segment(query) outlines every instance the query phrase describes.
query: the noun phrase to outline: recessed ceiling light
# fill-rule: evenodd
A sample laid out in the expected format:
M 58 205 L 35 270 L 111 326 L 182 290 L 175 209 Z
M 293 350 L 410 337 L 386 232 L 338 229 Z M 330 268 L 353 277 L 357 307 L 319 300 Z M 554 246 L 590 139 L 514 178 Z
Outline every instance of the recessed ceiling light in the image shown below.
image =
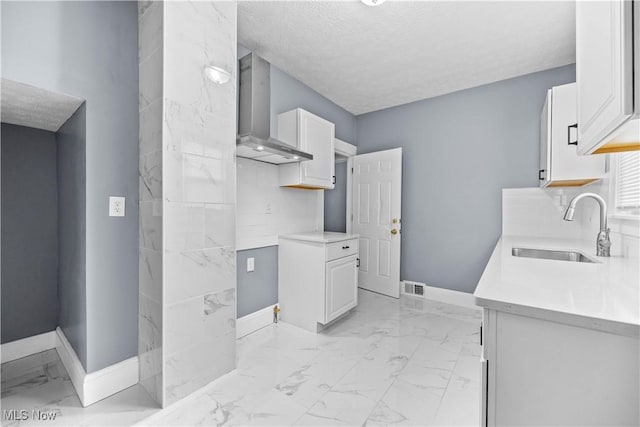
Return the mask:
M 221 68 L 214 66 L 210 65 L 206 66 L 204 71 L 206 76 L 212 81 L 218 84 L 223 84 L 227 83 L 230 79 L 231 75 L 228 71 Z
M 378 6 L 386 1 L 384 0 L 361 0 L 362 3 L 368 6 Z
M 262 146 L 257 146 L 256 149 L 258 151 L 263 151 L 264 149 L 264 147 Z

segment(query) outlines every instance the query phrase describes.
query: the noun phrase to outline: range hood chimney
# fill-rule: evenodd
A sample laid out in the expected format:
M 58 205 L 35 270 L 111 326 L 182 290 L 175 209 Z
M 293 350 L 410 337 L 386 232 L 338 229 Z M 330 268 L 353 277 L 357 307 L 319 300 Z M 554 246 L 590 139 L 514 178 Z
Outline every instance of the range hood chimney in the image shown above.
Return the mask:
M 262 161 L 267 163 L 278 164 L 290 163 L 313 159 L 313 155 L 299 150 L 292 146 L 270 136 L 270 63 L 252 53 L 239 60 L 240 77 L 239 84 L 239 105 L 237 145 L 236 150 L 236 156 Z

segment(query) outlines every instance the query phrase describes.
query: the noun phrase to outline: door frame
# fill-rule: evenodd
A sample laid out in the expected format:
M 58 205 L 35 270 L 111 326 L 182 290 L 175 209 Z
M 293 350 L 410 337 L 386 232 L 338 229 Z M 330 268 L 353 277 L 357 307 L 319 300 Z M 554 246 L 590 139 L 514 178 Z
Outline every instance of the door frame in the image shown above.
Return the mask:
M 353 156 L 347 157 L 347 164 L 346 197 L 346 233 L 351 234 L 352 232 L 353 208 L 352 204 L 353 190 L 352 186 L 353 184 Z

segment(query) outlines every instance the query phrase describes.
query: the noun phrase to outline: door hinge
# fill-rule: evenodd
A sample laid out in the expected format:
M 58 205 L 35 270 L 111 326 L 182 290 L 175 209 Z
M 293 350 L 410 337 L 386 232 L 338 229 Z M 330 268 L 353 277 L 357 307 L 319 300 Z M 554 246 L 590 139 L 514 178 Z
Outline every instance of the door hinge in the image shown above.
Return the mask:
M 484 345 L 483 344 L 483 327 L 481 323 L 480 328 L 480 346 Z
M 352 166 L 351 171 L 352 175 L 354 173 L 354 169 Z
M 333 182 L 331 183 L 336 184 L 336 176 L 334 176 L 336 175 L 332 176 L 333 180 Z
M 356 258 L 356 267 L 358 267 L 359 269 L 360 265 L 360 258 Z

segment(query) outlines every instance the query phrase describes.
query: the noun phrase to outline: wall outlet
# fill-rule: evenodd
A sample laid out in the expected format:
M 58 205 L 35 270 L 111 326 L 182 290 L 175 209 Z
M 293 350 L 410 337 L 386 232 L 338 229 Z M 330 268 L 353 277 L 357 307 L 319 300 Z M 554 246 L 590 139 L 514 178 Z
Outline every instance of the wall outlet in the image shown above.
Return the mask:
M 111 196 L 109 198 L 109 216 L 114 217 L 125 217 L 125 197 Z
M 254 266 L 255 261 L 254 257 L 249 257 L 251 258 L 247 258 L 247 272 L 253 272 L 255 268 L 255 264 Z

